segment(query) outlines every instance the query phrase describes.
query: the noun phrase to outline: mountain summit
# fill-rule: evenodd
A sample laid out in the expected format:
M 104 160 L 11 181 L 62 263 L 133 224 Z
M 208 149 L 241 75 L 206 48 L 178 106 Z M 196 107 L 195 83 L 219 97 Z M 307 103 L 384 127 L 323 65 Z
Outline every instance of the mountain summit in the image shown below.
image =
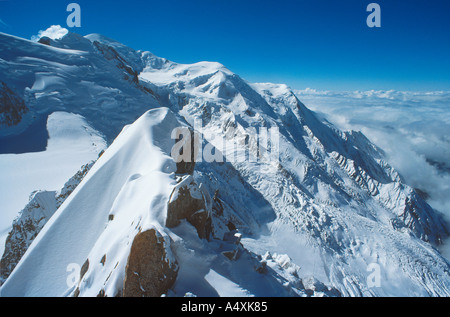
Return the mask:
M 38 233 L 32 228 L 23 228 L 33 240 L 1 288 L 1 296 L 368 296 L 450 296 L 450 266 L 435 248 L 450 234 L 442 217 L 419 196 L 386 161 L 383 152 L 358 131 L 343 131 L 320 119 L 301 102 L 286 85 L 247 82 L 221 64 L 213 62 L 179 64 L 143 51 L 136 51 L 118 42 L 97 34 L 82 36 L 70 32 L 58 39 L 43 38 L 35 42 L 0 33 L 0 95 L 1 143 L 26 139 L 26 131 L 55 112 L 69 112 L 84 117 L 91 127 L 104 136 L 109 146 L 60 204 Z M 181 164 L 172 156 L 181 128 L 201 150 L 191 164 Z M 5 252 L 16 246 L 9 243 Z

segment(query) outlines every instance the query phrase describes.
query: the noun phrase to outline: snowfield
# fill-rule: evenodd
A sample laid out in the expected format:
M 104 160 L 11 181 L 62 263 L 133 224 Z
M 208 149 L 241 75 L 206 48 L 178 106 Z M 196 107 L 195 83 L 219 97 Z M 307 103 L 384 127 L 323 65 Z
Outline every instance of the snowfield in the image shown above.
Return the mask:
M 12 222 L 22 208 L 27 204 L 30 194 L 36 190 L 46 190 L 53 191 L 61 189 L 66 181 L 78 171 L 82 165 L 96 159 L 99 153 L 106 148 L 106 143 L 101 134 L 91 128 L 82 116 L 64 112 L 55 112 L 48 117 L 47 126 L 49 139 L 45 151 L 32 153 L 12 154 L 0 154 L 0 164 L 1 168 L 0 181 L 0 199 L 2 203 L 2 212 L 0 220 L 0 230 L 1 234 L 0 245 L 0 250 L 3 255 L 6 236 L 11 228 Z
M 107 148 L 38 234 L 0 290 L 2 296 L 358 296 L 450 296 L 450 266 L 438 250 L 449 234 L 448 225 L 440 213 L 428 205 L 422 198 L 387 161 L 385 153 L 360 132 L 340 130 L 308 109 L 285 84 L 249 83 L 219 63 L 201 62 L 190 65 L 175 63 L 146 52 L 133 50 L 120 43 L 97 34 L 83 37 L 69 32 L 61 38 L 45 38 L 40 44 L 0 33 L 0 78 L 30 110 L 23 113 L 13 109 L 21 122 L 0 129 L 1 142 L 24 136 L 37 120 L 48 117 L 49 144 L 47 152 L 54 146 L 72 157 L 66 144 L 73 144 L 84 164 L 95 156 L 103 147 Z M 191 164 L 177 163 L 171 155 L 175 140 L 171 133 L 178 127 L 188 127 L 193 135 L 200 136 L 202 148 L 227 154 L 224 162 L 201 160 Z M 35 168 L 52 180 L 63 180 L 52 176 L 64 159 L 49 151 L 47 159 L 54 163 Z M 269 128 L 276 128 L 278 138 L 255 148 L 253 138 Z M 15 212 L 19 212 L 27 201 L 14 201 L 9 215 L 1 216 L 5 229 Z M 3 172 L 21 170 L 22 164 L 0 166 Z M 41 189 L 47 184 L 35 182 L 26 191 Z M 2 183 L 1 195 L 6 195 L 3 185 L 20 185 L 7 180 Z M 269 154 L 275 148 L 278 154 L 276 161 Z M 12 154 L 1 154 L 0 160 L 5 159 Z M 53 132 L 63 140 L 52 139 Z

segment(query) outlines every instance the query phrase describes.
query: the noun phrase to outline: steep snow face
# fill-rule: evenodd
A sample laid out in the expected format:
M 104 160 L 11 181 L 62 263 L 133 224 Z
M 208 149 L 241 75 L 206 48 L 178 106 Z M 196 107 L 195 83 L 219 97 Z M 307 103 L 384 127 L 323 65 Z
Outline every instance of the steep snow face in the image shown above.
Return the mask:
M 107 296 L 115 296 L 119 288 L 117 283 L 123 283 L 124 272 L 133 239 L 136 234 L 153 228 L 164 235 L 166 205 L 174 183 L 175 162 L 169 156 L 173 141 L 166 133 L 166 128 L 174 128 L 180 125 L 174 114 L 167 109 L 159 109 L 145 113 L 134 125 L 125 128 L 118 138 L 100 158 L 74 192 L 62 205 L 41 232 L 2 288 L 2 296 L 61 296 L 70 291 L 67 281 L 68 275 L 67 271 L 71 264 L 82 266 L 88 258 L 94 271 L 87 271 L 89 282 L 80 289 L 82 295 L 97 295 L 103 287 Z M 105 254 L 106 260 L 99 264 Z
M 6 49 L 0 53 L 0 68 L 12 78 L 5 82 L 22 96 L 31 113 L 42 114 L 69 106 L 82 115 L 111 141 L 117 130 L 149 108 L 162 107 L 146 113 L 132 125 L 125 128 L 74 192 L 58 210 L 41 232 L 1 290 L 3 295 L 43 295 L 114 296 L 120 293 L 128 272 L 127 259 L 140 232 L 151 233 L 144 239 L 161 242 L 156 254 L 163 255 L 165 266 L 178 277 L 167 295 L 180 296 L 187 294 L 211 296 L 226 295 L 287 296 L 327 295 L 366 296 L 450 295 L 449 265 L 433 247 L 448 236 L 448 230 L 440 215 L 423 201 L 384 160 L 384 153 L 359 132 L 339 130 L 327 122 L 323 122 L 300 102 L 287 86 L 272 84 L 250 84 L 218 63 L 204 62 L 188 65 L 174 63 L 147 52 L 136 52 L 115 41 L 96 34 L 83 37 L 70 33 L 59 40 L 50 41 L 50 46 L 30 42 L 0 34 L 0 40 Z M 192 178 L 210 197 L 204 205 L 211 209 L 212 241 L 200 239 L 192 223 L 185 221 L 170 229 L 166 227 L 167 204 L 177 183 L 175 162 L 169 155 L 173 144 L 170 134 L 177 125 L 188 125 L 202 137 L 203 152 L 224 153 L 225 161 L 204 159 L 197 162 Z M 67 285 L 68 265 L 81 267 L 81 278 L 72 286 Z M 269 131 L 279 131 L 271 141 L 256 148 L 254 141 Z M 14 131 L 27 124 L 26 114 Z M 17 75 L 12 75 L 13 63 L 20 70 Z
M 31 194 L 29 202 L 14 221 L 11 230 L 8 234 L 5 245 L 5 250 L 1 259 L 0 272 L 0 283 L 2 284 L 11 273 L 35 238 L 50 219 L 55 212 L 78 185 L 92 166 L 94 162 L 92 162 L 83 166 L 64 186 L 60 191 L 56 192 L 40 191 L 36 191 Z

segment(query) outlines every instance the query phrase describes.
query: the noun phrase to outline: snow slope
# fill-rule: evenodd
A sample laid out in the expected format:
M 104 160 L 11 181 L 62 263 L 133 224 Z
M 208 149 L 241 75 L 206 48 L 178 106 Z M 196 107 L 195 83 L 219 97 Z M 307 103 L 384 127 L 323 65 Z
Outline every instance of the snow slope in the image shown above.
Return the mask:
M 64 183 L 85 164 L 96 159 L 99 153 L 107 147 L 102 135 L 89 126 L 82 116 L 65 112 L 55 112 L 49 116 L 46 125 L 49 138 L 45 151 L 32 153 L 12 154 L 0 154 L 0 201 L 2 201 L 2 215 L 0 219 L 0 253 L 3 254 L 5 238 L 11 227 L 12 222 L 19 212 L 28 202 L 30 194 L 34 191 L 41 190 L 56 191 L 63 187 Z
M 288 86 L 266 83 L 250 84 L 218 63 L 202 62 L 189 65 L 175 63 L 146 52 L 136 51 L 100 35 L 79 36 L 69 32 L 64 38 L 50 41 L 50 47 L 0 34 L 0 40 L 8 44 L 0 66 L 11 72 L 11 63 L 18 63 L 24 76 L 4 81 L 22 96 L 28 91 L 27 103 L 41 94 L 53 102 L 29 106 L 31 114 L 67 107 L 84 116 L 91 125 L 112 141 L 118 128 L 131 122 L 149 108 L 135 123 L 125 128 L 40 233 L 1 290 L 3 296 L 113 296 L 126 292 L 129 268 L 133 266 L 133 245 L 142 232 L 151 232 L 160 243 L 161 263 L 177 279 L 162 294 L 173 296 L 195 295 L 202 296 L 335 296 L 450 296 L 449 264 L 436 248 L 448 235 L 448 227 L 441 215 L 429 206 L 386 161 L 383 152 L 358 131 L 342 131 L 320 119 L 300 102 Z M 205 210 L 211 218 L 211 239 L 199 238 L 199 229 L 191 219 L 169 228 L 166 224 L 172 190 L 185 183 L 175 174 L 177 167 L 170 154 L 174 141 L 170 137 L 174 127 L 188 125 L 202 138 L 203 155 L 213 148 L 225 154 L 225 162 L 202 160 L 196 162 L 192 180 L 201 189 Z M 256 149 L 253 140 L 271 127 L 279 131 L 279 138 Z M 28 54 L 45 61 L 47 72 L 40 76 Z M 81 267 L 79 283 L 68 283 L 69 267 Z M 24 78 L 36 76 L 31 89 L 24 87 Z M 12 130 L 3 129 L 20 134 L 21 123 Z M 33 121 L 26 114 L 22 124 Z M 137 293 L 149 291 L 144 284 Z M 61 80 L 70 80 L 73 85 L 62 84 Z M 135 273 L 136 278 L 145 280 L 144 276 Z M 30 65 L 20 63 L 25 58 Z
M 69 32 L 66 36 L 60 39 L 51 40 L 50 45 L 30 41 L 0 33 L 0 81 L 7 83 L 8 87 L 23 99 L 29 110 L 18 125 L 1 129 L 0 136 L 9 135 L 20 135 L 34 122 L 38 120 L 45 120 L 48 115 L 57 111 L 64 111 L 82 115 L 95 130 L 102 132 L 110 144 L 124 125 L 134 122 L 142 113 L 158 104 L 151 92 L 141 88 L 137 82 L 133 82 L 133 72 L 139 72 L 142 66 L 131 62 L 125 62 L 114 48 Z M 136 59 L 140 59 L 141 53 L 133 52 Z
M 2 288 L 2 296 L 63 296 L 67 290 L 67 269 L 71 263 L 83 264 L 90 254 L 101 256 L 108 253 L 106 270 L 112 269 L 118 261 L 120 266 L 116 273 L 127 264 L 125 255 L 129 250 L 131 240 L 140 228 L 144 230 L 150 227 L 160 228 L 165 219 L 164 204 L 168 199 L 175 180 L 173 174 L 176 170 L 175 164 L 169 156 L 171 147 L 168 143 L 160 147 L 155 146 L 153 140 L 163 143 L 169 138 L 162 127 L 178 125 L 175 117 L 166 108 L 145 113 L 132 127 L 127 127 L 97 162 L 74 192 L 58 210 L 41 232 Z M 108 295 L 114 296 L 117 289 L 115 284 L 120 277 L 112 276 L 110 280 L 112 284 L 111 289 L 106 289 Z M 114 215 L 114 221 L 107 222 L 110 215 Z M 87 289 L 87 295 L 96 295 L 99 293 L 91 294 Z

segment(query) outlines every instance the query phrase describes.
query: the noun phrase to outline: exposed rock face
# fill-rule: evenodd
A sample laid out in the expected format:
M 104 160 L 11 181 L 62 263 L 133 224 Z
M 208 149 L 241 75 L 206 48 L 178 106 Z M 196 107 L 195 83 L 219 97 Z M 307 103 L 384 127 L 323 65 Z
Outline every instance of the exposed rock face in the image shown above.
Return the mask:
M 204 238 L 208 239 L 212 231 L 212 223 L 210 214 L 211 208 L 211 202 L 208 193 L 198 186 L 193 177 L 189 175 L 184 177 L 178 185 L 174 189 L 169 200 L 167 213 L 166 226 L 169 228 L 173 228 L 180 224 L 181 220 L 185 219 L 195 227 L 200 238 Z
M 55 196 L 56 192 L 38 191 L 32 194 L 29 202 L 21 212 L 19 217 L 14 221 L 12 229 L 9 233 L 6 241 L 5 250 L 0 263 L 0 284 L 5 281 L 14 269 L 32 242 L 47 222 L 57 209 L 56 205 L 57 205 Z
M 103 55 L 107 60 L 113 60 L 116 62 L 116 66 L 120 69 L 124 71 L 124 79 L 130 81 L 135 84 L 139 84 L 138 72 L 132 68 L 122 56 L 112 47 L 101 43 L 97 41 L 94 41 L 94 45 Z
M 84 263 L 82 267 L 81 267 L 79 280 L 78 285 L 73 295 L 74 297 L 78 297 L 80 293 L 79 286 L 84 276 L 88 270 L 89 268 L 89 259 L 87 259 Z
M 426 242 L 430 242 L 435 245 L 440 245 L 449 234 L 446 221 L 440 214 L 434 212 L 432 208 L 423 200 L 419 192 L 410 188 L 409 189 L 400 183 L 401 177 L 397 172 L 384 163 L 380 163 L 386 170 L 391 179 L 386 179 L 386 176 L 380 176 L 382 172 L 377 173 L 380 181 L 373 177 L 360 166 L 364 163 L 354 161 L 343 156 L 336 152 L 331 152 L 332 156 L 343 170 L 360 186 L 383 205 L 390 209 L 395 210 L 397 207 L 397 215 L 391 221 L 393 228 L 399 231 L 404 231 L 408 230 L 418 238 Z M 353 132 L 348 136 L 363 138 L 362 134 Z M 375 167 L 370 170 L 376 170 Z
M 177 277 L 178 265 L 169 261 L 167 257 L 164 238 L 154 229 L 150 229 L 135 236 L 128 259 L 124 282 L 123 297 L 158 297 L 166 293 L 173 285 Z
M 23 115 L 27 113 L 29 110 L 26 106 L 23 100 L 10 89 L 4 82 L 0 81 L 0 127 L 8 127 L 16 125 L 22 120 Z
M 67 181 L 57 197 L 57 207 L 59 208 L 62 204 L 70 195 L 76 188 L 83 179 L 87 174 L 94 164 L 95 162 L 93 161 L 81 167 L 81 169 L 71 178 Z
M 438 214 L 434 213 L 431 207 L 423 201 L 415 191 L 411 190 L 410 194 L 404 198 L 404 211 L 398 215 L 402 226 L 410 229 L 413 234 L 424 241 L 433 243 L 435 245 L 441 245 L 443 242 L 449 234 L 447 227 L 448 225 L 445 221 L 445 219 Z M 394 228 L 398 228 L 398 222 L 393 222 Z
M 230 260 L 237 260 L 243 252 L 247 252 L 241 243 L 242 234 L 237 231 L 238 230 L 232 230 L 230 231 L 225 233 L 223 239 L 223 241 L 225 241 L 229 243 L 234 246 L 231 250 L 225 251 L 221 253 Z
M 127 60 L 123 57 L 112 47 L 98 41 L 94 41 L 93 44 L 98 51 L 109 61 L 115 62 L 116 67 L 123 72 L 123 79 L 130 82 L 136 86 L 140 90 L 157 98 L 157 96 L 151 88 L 141 85 L 139 79 L 139 74 L 142 69 L 136 69 L 131 66 Z

